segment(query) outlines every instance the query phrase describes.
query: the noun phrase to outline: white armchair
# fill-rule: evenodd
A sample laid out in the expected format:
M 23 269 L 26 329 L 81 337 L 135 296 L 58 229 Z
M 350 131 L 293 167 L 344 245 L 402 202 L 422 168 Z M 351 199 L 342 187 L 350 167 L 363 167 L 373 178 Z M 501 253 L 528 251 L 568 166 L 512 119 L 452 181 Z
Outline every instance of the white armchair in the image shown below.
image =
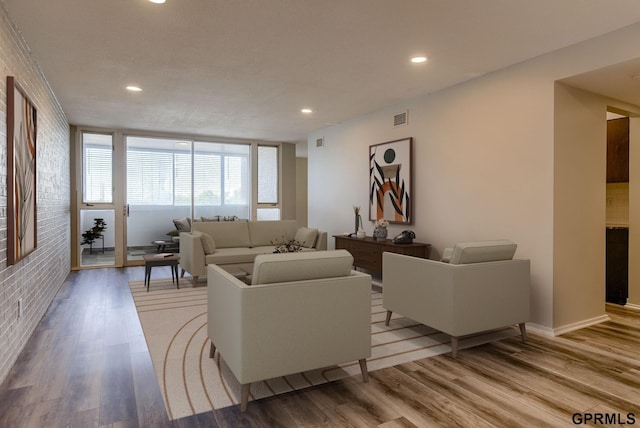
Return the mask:
M 522 340 L 526 342 L 526 330 L 525 323 L 529 318 L 530 260 L 512 260 L 517 245 L 509 241 L 499 240 L 456 244 L 449 255 L 449 263 L 389 253 L 383 253 L 383 305 L 387 310 L 386 326 L 390 324 L 391 314 L 395 312 L 450 335 L 451 339 L 452 357 L 457 357 L 458 337 L 517 324 L 520 328 Z
M 366 360 L 371 354 L 371 276 L 351 270 L 354 259 L 346 250 L 276 254 L 256 256 L 251 285 L 247 285 L 216 265 L 208 265 L 208 333 L 212 343 L 210 353 L 212 359 L 217 350 L 241 385 L 241 410 L 246 411 L 251 383 L 272 378 L 358 360 L 364 381 L 368 380 Z

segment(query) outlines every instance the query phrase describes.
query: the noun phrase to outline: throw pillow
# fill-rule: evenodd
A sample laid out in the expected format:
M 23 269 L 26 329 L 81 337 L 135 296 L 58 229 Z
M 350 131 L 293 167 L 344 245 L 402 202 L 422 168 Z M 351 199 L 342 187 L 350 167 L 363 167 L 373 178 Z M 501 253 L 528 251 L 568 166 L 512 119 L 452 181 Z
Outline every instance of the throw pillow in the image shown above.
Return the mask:
M 190 219 L 188 218 L 182 218 L 178 219 L 173 219 L 173 222 L 176 228 L 179 232 L 188 232 L 191 230 L 191 226 Z
M 216 247 L 214 239 L 208 234 L 203 232 L 201 235 L 201 240 L 204 251 L 206 255 L 213 254 L 215 251 Z
M 174 230 L 172 230 L 166 233 L 166 235 L 173 237 L 178 237 L 180 232 L 176 229 Z
M 300 227 L 296 232 L 294 239 L 296 241 L 303 247 L 309 248 L 313 248 L 315 246 L 318 235 L 318 229 L 314 228 Z

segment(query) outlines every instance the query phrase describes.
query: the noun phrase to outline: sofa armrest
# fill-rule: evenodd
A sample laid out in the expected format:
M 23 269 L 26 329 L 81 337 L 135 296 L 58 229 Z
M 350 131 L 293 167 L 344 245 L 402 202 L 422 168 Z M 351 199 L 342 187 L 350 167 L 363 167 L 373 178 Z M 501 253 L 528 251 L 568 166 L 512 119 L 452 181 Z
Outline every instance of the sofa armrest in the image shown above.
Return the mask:
M 180 232 L 180 239 L 179 249 L 180 257 L 180 264 L 182 269 L 195 277 L 203 276 L 206 274 L 205 255 L 200 234 L 195 235 L 191 232 Z
M 370 276 L 353 270 L 349 276 L 342 277 L 248 286 L 235 278 L 216 265 L 209 265 L 208 270 L 208 333 L 212 341 L 240 383 L 247 383 L 366 358 L 371 355 L 371 299 Z

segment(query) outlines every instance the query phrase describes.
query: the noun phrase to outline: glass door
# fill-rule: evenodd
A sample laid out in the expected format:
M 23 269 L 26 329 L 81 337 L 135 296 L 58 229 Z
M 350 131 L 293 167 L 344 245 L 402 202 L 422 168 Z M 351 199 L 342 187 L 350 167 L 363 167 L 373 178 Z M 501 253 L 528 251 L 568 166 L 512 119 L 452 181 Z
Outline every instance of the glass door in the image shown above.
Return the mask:
M 162 252 L 179 252 L 178 236 L 180 227 L 189 230 L 191 211 L 191 142 L 186 140 L 150 137 L 126 136 L 126 260 L 129 265 L 141 264 L 144 255 Z
M 77 234 L 79 249 L 79 266 L 84 267 L 95 267 L 114 266 L 116 262 L 116 226 L 113 196 L 113 133 L 82 132 L 81 136 L 82 156 L 82 199 L 80 205 L 78 219 L 79 230 Z

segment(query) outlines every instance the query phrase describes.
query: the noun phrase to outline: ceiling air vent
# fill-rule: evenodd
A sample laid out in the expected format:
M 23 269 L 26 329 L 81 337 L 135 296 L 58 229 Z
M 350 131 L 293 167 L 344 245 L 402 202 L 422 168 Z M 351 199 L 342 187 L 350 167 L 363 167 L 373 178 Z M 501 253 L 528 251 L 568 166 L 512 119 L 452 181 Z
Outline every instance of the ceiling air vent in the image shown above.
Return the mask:
M 323 137 L 319 137 L 321 138 L 316 139 L 316 147 L 322 147 L 324 146 L 324 142 Z
M 406 112 L 399 113 L 394 115 L 393 117 L 394 127 L 406 125 L 408 122 L 408 111 L 404 111 Z

